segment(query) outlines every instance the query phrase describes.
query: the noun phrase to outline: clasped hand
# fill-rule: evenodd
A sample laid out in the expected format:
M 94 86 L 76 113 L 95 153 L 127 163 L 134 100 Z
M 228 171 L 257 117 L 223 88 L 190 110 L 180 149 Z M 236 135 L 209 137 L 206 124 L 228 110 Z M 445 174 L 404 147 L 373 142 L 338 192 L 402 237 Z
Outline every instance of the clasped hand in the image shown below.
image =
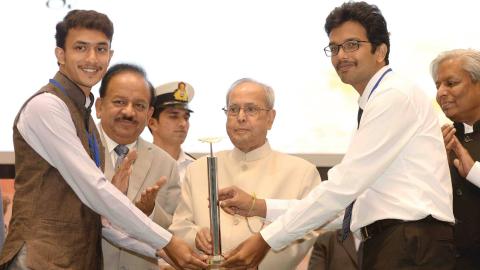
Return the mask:
M 475 162 L 469 153 L 461 143 L 455 135 L 456 130 L 452 125 L 446 124 L 441 128 L 444 141 L 445 147 L 449 160 L 449 161 L 453 161 L 454 166 L 456 167 L 459 173 L 462 177 L 466 177 L 470 171 L 473 166 Z

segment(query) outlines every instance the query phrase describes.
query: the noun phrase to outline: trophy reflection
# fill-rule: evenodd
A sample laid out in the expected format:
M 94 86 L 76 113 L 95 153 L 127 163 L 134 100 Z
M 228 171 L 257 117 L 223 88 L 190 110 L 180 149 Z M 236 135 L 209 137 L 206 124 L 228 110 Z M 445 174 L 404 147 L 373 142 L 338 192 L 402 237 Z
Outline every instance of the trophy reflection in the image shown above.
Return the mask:
M 220 211 L 218 197 L 217 165 L 217 158 L 213 156 L 213 151 L 212 144 L 220 141 L 220 138 L 205 138 L 200 141 L 209 143 L 210 147 L 210 155 L 207 159 L 208 181 L 209 201 L 210 209 L 209 207 L 210 223 L 210 230 L 212 238 L 212 247 L 213 245 L 212 255 L 209 259 L 208 263 L 209 265 L 208 269 L 224 269 L 219 266 L 223 261 L 224 259 L 222 255 L 221 244 L 220 221 Z

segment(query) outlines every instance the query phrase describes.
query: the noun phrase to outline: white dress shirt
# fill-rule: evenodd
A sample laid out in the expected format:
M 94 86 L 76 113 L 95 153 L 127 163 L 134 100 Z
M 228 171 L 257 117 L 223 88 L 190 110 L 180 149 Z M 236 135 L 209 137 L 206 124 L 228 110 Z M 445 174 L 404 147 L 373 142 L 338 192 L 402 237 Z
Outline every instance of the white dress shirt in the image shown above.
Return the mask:
M 313 189 L 307 197 L 299 201 L 281 202 L 277 205 L 275 201 L 267 200 L 267 218 L 277 220 L 261 231 L 262 236 L 273 249 L 278 249 L 323 224 L 355 200 L 352 215 L 351 230 L 355 232 L 362 227 L 383 219 L 418 220 L 430 215 L 439 220 L 454 223 L 452 204 L 452 188 L 447 159 L 440 127 L 430 99 L 419 89 L 409 84 L 392 72 L 387 73 L 375 91 L 369 96 L 374 85 L 389 67 L 385 66 L 372 77 L 359 100 L 359 106 L 364 110 L 360 124 L 341 163 L 333 167 L 328 174 L 328 179 Z
M 187 167 L 188 165 L 194 161 L 194 159 L 188 155 L 181 149 L 180 152 L 179 157 L 176 161 L 177 166 L 179 175 L 180 185 L 181 186 L 183 184 Z M 159 265 L 163 266 L 170 265 L 162 259 L 159 260 Z
M 181 150 L 179 156 L 179 157 L 176 161 L 180 179 L 180 186 L 182 185 L 185 177 L 185 174 L 187 166 L 194 161 L 194 159 L 186 154 L 185 153 L 183 150 Z
M 108 181 L 85 150 L 76 134 L 76 130 L 67 107 L 61 99 L 50 93 L 44 93 L 34 97 L 22 110 L 17 126 L 20 133 L 25 140 L 38 154 L 59 171 L 62 176 L 82 202 L 94 211 L 108 219 L 112 224 L 121 229 L 130 236 L 148 244 L 156 249 L 162 248 L 171 240 L 171 234 L 156 224 L 131 203 L 128 198 L 124 195 Z
M 112 224 L 106 220 L 107 219 L 102 218 L 102 236 L 109 241 L 117 246 L 151 258 L 156 258 L 156 250 L 148 244 L 139 241 L 131 237 L 126 233 L 112 226 Z
M 119 144 L 110 138 L 104 131 L 101 124 L 100 123 L 96 126 L 99 131 L 99 132 L 103 133 L 105 143 L 104 147 L 108 150 L 107 151 L 110 155 L 112 163 L 112 166 L 114 169 L 119 156 L 115 151 L 115 147 L 119 145 Z M 132 149 L 136 149 L 137 141 L 136 139 L 133 143 L 126 145 L 130 152 Z

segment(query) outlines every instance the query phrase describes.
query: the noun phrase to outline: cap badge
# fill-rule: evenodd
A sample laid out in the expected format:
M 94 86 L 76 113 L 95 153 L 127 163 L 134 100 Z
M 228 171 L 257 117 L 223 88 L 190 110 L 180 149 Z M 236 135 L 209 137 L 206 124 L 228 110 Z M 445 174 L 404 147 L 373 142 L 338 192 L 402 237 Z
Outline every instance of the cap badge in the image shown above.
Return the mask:
M 173 95 L 175 100 L 179 101 L 188 102 L 188 94 L 186 88 L 186 84 L 183 82 L 179 82 L 177 88 L 174 92 Z

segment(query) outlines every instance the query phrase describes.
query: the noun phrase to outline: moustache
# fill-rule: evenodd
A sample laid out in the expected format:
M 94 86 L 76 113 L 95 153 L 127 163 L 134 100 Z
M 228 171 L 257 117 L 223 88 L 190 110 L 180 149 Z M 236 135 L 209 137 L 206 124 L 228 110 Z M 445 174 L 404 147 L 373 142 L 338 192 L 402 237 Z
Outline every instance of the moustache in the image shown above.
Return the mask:
M 340 61 L 339 61 L 335 67 L 337 68 L 335 69 L 338 69 L 342 67 L 343 66 L 356 66 L 356 61 L 344 60 Z
M 134 123 L 137 123 L 136 119 L 135 121 L 133 117 L 123 116 L 122 117 L 118 117 L 114 120 L 117 121 L 126 121 Z

